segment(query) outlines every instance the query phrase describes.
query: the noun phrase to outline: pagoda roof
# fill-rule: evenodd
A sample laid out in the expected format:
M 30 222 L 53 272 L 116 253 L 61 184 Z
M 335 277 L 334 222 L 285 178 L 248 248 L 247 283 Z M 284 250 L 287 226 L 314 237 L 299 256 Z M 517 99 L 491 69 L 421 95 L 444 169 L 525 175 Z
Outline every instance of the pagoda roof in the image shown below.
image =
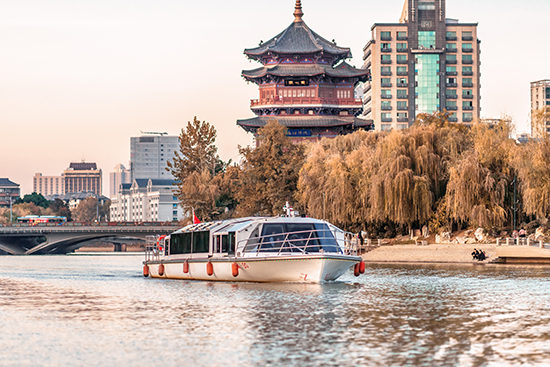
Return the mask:
M 288 128 L 299 128 L 320 127 L 324 128 L 331 127 L 346 126 L 353 125 L 358 128 L 368 128 L 372 126 L 372 120 L 361 119 L 353 116 L 282 116 L 261 116 L 248 119 L 238 120 L 237 123 L 239 126 L 251 128 L 260 128 L 267 125 L 268 121 L 275 120 L 280 124 Z
M 307 54 L 324 53 L 336 56 L 336 60 L 350 58 L 352 57 L 350 48 L 337 46 L 334 42 L 329 41 L 310 29 L 302 19 L 303 13 L 301 7 L 301 1 L 297 1 L 296 4 L 295 18 L 294 22 L 283 31 L 268 41 L 255 48 L 245 49 L 244 53 L 250 58 L 257 59 L 261 56 L 269 53 L 274 54 Z
M 242 76 L 247 79 L 253 79 L 265 77 L 267 75 L 282 77 L 286 77 L 290 76 L 295 77 L 303 77 L 324 76 L 344 78 L 357 78 L 361 79 L 366 78 L 369 74 L 369 70 L 358 69 L 345 62 L 342 62 L 334 68 L 327 64 L 279 64 L 272 66 L 265 66 L 255 69 L 242 71 Z

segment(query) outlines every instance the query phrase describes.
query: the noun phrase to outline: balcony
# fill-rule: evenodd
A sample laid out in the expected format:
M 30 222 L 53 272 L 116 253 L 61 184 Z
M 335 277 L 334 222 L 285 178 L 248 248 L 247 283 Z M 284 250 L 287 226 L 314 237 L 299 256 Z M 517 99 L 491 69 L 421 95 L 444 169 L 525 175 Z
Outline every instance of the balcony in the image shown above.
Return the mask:
M 455 48 L 446 48 L 446 52 L 451 53 L 456 53 L 457 51 L 457 49 Z
M 406 95 L 401 94 L 403 95 L 397 95 L 397 99 L 408 99 L 408 95 L 404 94 Z
M 386 60 L 382 59 L 381 62 L 381 64 L 392 64 L 392 60 L 390 59 L 391 60 Z
M 449 111 L 453 111 L 458 110 L 458 107 L 456 106 L 446 106 L 446 109 Z
M 473 71 L 463 71 L 462 74 L 464 76 L 471 76 L 473 75 Z
M 391 99 L 392 97 L 392 95 L 390 94 L 384 94 L 386 95 L 381 95 L 381 98 L 384 99 Z
M 462 109 L 465 110 L 473 110 L 473 106 L 463 106 Z
M 458 121 L 457 117 L 449 117 L 449 122 L 458 122 Z
M 368 58 L 372 53 L 371 49 L 369 49 L 364 55 L 363 60 L 364 58 L 364 60 Z
M 381 71 L 381 75 L 386 76 L 391 76 L 392 74 L 392 72 L 390 71 Z
M 408 118 L 404 117 L 405 118 L 401 117 L 398 117 L 397 120 L 397 122 L 408 122 Z
M 395 85 L 399 88 L 406 88 L 408 87 L 408 83 L 398 83 Z
M 450 99 L 456 99 L 459 97 L 455 94 L 450 94 L 445 96 L 447 97 L 445 98 Z
M 406 53 L 408 52 L 408 48 L 396 48 L 396 50 L 397 52 Z
M 384 122 L 392 122 L 392 118 L 381 118 L 381 121 Z
M 258 99 L 251 100 L 250 108 L 258 108 L 266 106 L 273 106 L 280 107 L 287 106 L 310 105 L 331 105 L 359 107 L 362 105 L 362 100 L 353 98 L 346 99 L 306 97 L 284 97 L 274 96 L 276 97 L 262 99 L 258 100 Z
M 365 105 L 369 103 L 370 101 L 371 103 L 372 97 L 370 95 L 369 96 L 368 95 L 364 101 L 364 103 Z
M 372 64 L 371 61 L 368 61 L 364 68 L 367 69 L 369 69 L 370 68 Z
M 400 41 L 407 41 L 408 39 L 408 37 L 406 36 L 397 36 L 397 40 Z
M 396 75 L 401 76 L 406 76 L 408 75 L 408 71 L 398 71 L 397 70 Z
M 392 110 L 392 106 L 381 106 L 381 110 L 386 111 L 390 111 Z
M 364 113 L 365 115 L 369 115 L 372 111 L 371 107 L 370 109 L 369 107 Z
M 364 93 L 366 93 L 372 89 L 372 87 L 370 83 L 368 84 L 366 84 L 364 90 L 363 89 Z
M 464 64 L 473 64 L 473 60 L 471 60 L 463 59 L 462 62 Z
M 381 36 L 380 39 L 382 41 L 391 41 L 392 39 L 392 37 L 390 36 Z
M 473 41 L 473 36 L 462 36 L 462 40 L 465 41 Z
M 462 48 L 462 52 L 465 53 L 472 53 L 473 51 L 473 49 L 471 48 Z
M 465 99 L 473 99 L 474 96 L 472 95 L 467 95 L 466 94 L 462 95 L 462 98 Z
M 473 120 L 473 118 L 469 117 L 465 117 L 467 118 L 463 118 L 463 122 L 466 123 L 472 122 Z
M 389 53 L 392 52 L 392 49 L 390 48 L 381 48 L 381 52 L 385 53 Z
M 472 88 L 473 87 L 473 83 L 462 83 L 462 87 L 468 88 Z
M 397 62 L 397 64 L 407 64 L 408 62 L 408 60 L 406 59 L 402 60 L 404 59 L 398 59 Z
M 446 62 L 446 64 L 457 64 L 457 60 L 447 59 Z
M 447 70 L 446 75 L 452 76 L 456 76 L 459 74 L 455 71 L 448 71 Z
M 390 88 L 392 87 L 392 83 L 381 83 L 381 87 Z
M 457 39 L 457 36 L 446 36 L 446 40 L 449 41 L 457 41 L 458 37 Z
M 455 87 L 455 88 L 457 87 L 457 83 L 446 83 L 446 87 Z

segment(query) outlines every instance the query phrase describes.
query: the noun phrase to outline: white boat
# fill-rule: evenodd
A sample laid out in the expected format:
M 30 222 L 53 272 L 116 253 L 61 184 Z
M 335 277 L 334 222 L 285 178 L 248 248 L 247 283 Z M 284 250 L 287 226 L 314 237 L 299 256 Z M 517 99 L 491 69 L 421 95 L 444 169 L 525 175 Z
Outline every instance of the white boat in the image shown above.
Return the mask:
M 147 246 L 143 275 L 155 278 L 220 281 L 255 282 L 295 282 L 316 283 L 336 280 L 352 267 L 356 276 L 365 271 L 365 264 L 359 255 L 352 236 L 327 222 L 318 219 L 286 217 L 264 218 L 253 217 L 189 225 Z

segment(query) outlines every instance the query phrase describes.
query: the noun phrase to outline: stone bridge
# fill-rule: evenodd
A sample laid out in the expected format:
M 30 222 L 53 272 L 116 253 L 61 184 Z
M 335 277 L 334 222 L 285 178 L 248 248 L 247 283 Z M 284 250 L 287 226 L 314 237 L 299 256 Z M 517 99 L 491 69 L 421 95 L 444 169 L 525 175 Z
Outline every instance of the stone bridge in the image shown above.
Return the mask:
M 48 226 L 26 227 L 0 227 L 0 250 L 6 253 L 14 255 L 51 254 L 66 254 L 92 242 L 100 240 L 109 240 L 109 242 L 126 242 L 131 239 L 136 240 L 145 240 L 146 236 L 153 235 L 167 235 L 179 229 L 179 225 L 134 225 L 114 226 L 85 225 L 81 226 Z

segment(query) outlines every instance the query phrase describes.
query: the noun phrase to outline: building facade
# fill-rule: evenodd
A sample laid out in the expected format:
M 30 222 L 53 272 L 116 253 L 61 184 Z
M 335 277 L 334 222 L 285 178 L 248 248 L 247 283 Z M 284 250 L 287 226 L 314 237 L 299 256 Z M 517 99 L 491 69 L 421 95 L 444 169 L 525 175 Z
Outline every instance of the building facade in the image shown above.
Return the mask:
M 446 18 L 446 0 L 406 0 L 399 23 L 377 23 L 372 26 L 372 38 L 364 48 L 364 63 L 363 68 L 370 71 L 372 79 L 364 84 L 363 117 L 374 121 L 375 130 L 403 129 L 412 125 L 418 114 L 445 110 L 451 113 L 450 121 L 468 124 L 480 117 L 480 42 L 477 37 L 477 23 L 461 23 L 457 20 Z
M 140 222 L 161 221 L 161 222 L 182 220 L 184 216 L 183 209 L 178 205 L 179 201 L 173 193 L 175 181 L 171 180 L 143 179 L 134 179 L 131 184 L 120 184 L 117 192 L 116 197 L 111 198 L 110 215 L 111 221 L 119 222 L 124 221 Z
M 64 180 L 64 176 L 43 176 L 42 173 L 36 173 L 33 179 L 33 192 L 40 194 L 44 196 L 57 195 L 61 195 L 65 194 L 64 189 L 65 189 Z
M 74 162 L 70 164 L 68 169 L 64 170 L 63 174 L 64 194 L 69 193 L 87 192 L 90 191 L 97 195 L 102 195 L 102 173 L 101 169 L 98 169 L 96 163 L 80 162 L 76 163 Z
M 324 137 L 333 137 L 360 129 L 370 129 L 373 122 L 355 117 L 362 111 L 362 101 L 354 97 L 354 90 L 357 84 L 368 79 L 369 71 L 355 68 L 345 61 L 352 56 L 349 48 L 339 46 L 333 41 L 328 41 L 310 29 L 303 20 L 301 1 L 297 0 L 295 5 L 294 22 L 280 34 L 254 48 L 247 49 L 243 52 L 250 59 L 261 63 L 262 67 L 252 70 L 242 70 L 242 75 L 245 80 L 258 85 L 259 98 L 251 101 L 251 110 L 257 116 L 249 119 L 238 120 L 237 124 L 247 131 L 253 133 L 258 145 L 257 130 L 273 120 L 287 127 L 289 135 L 295 143 L 304 140 L 318 140 Z
M 20 185 L 11 181 L 7 178 L 0 178 L 0 207 L 10 207 L 16 200 L 20 198 Z
M 109 197 L 113 197 L 116 196 L 120 184 L 127 183 L 131 183 L 131 171 L 125 168 L 122 164 L 119 164 L 114 167 L 113 172 L 110 173 L 109 193 Z
M 167 166 L 167 162 L 173 160 L 175 153 L 179 148 L 179 136 L 169 136 L 165 133 L 149 133 L 140 137 L 131 137 L 131 155 L 130 159 L 131 181 L 135 179 L 166 179 L 173 180 L 172 174 L 166 170 Z
M 550 108 L 550 80 L 541 80 L 539 81 L 531 82 L 531 114 L 532 118 L 536 112 L 541 110 Z M 538 128 L 533 124 L 533 119 L 531 122 L 533 135 L 536 137 L 543 132 L 550 135 L 550 118 L 543 124 L 545 125 Z M 541 131 L 537 130 L 541 129 Z

